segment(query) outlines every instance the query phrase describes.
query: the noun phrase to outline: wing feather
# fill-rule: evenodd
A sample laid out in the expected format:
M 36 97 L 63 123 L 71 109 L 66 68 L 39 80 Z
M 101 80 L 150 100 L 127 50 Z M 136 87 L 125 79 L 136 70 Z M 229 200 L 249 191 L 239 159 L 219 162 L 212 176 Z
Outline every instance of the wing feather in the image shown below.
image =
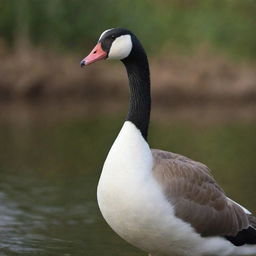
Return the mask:
M 224 192 L 216 182 L 212 176 L 208 167 L 202 163 L 194 161 L 186 157 L 169 152 L 153 149 L 152 152 L 154 159 L 154 163 L 153 174 L 161 186 L 167 198 L 174 206 L 176 216 L 191 224 L 194 229 L 203 236 L 234 236 L 240 231 L 249 227 L 249 223 L 248 216 L 241 207 L 227 198 Z

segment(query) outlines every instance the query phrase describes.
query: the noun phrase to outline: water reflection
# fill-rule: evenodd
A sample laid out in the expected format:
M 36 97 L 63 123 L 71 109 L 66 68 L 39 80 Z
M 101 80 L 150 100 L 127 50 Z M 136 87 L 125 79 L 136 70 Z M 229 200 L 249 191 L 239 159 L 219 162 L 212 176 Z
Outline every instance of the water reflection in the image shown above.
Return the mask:
M 122 119 L 103 119 L 71 120 L 51 125 L 36 125 L 20 126 L 1 125 L 0 130 L 0 246 L 1 255 L 75 255 L 113 255 L 128 256 L 146 255 L 130 246 L 111 231 L 102 218 L 99 212 L 96 201 L 96 187 L 102 164 L 110 146 L 120 127 Z M 234 124 L 196 127 L 192 124 L 183 124 L 169 125 L 163 124 L 151 126 L 151 144 L 161 148 L 179 152 L 206 163 L 213 169 L 215 176 L 229 195 L 251 209 L 255 211 L 255 187 L 256 173 L 254 169 L 255 141 L 256 141 L 255 124 Z

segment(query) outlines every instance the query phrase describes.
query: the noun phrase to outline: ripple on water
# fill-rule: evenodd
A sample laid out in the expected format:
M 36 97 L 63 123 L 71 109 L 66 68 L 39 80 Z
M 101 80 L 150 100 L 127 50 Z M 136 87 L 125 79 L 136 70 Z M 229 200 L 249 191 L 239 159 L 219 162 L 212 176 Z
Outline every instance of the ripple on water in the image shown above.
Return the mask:
M 8 179 L 0 181 L 0 247 L 1 255 L 11 255 L 16 253 L 28 255 L 37 255 L 38 252 L 41 255 L 49 255 L 49 253 L 57 253 L 53 255 L 72 255 L 68 253 L 77 246 L 78 240 L 69 237 L 68 232 L 74 231 L 82 226 L 87 226 L 94 223 L 94 214 L 90 214 L 95 207 L 95 202 L 86 202 L 82 205 L 77 202 L 71 197 L 70 199 L 63 195 L 63 191 L 66 193 L 60 186 L 50 186 L 46 183 L 41 183 L 36 179 L 31 182 L 31 179 L 24 180 L 9 176 Z

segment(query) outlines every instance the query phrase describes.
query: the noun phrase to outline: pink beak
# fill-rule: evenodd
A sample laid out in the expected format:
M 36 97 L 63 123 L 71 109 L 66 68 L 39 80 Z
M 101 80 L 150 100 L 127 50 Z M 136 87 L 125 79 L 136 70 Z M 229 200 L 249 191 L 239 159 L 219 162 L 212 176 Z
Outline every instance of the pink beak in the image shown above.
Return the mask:
M 93 49 L 90 54 L 81 61 L 80 64 L 81 67 L 86 66 L 97 61 L 101 60 L 106 58 L 107 54 L 102 48 L 101 43 L 100 41 Z

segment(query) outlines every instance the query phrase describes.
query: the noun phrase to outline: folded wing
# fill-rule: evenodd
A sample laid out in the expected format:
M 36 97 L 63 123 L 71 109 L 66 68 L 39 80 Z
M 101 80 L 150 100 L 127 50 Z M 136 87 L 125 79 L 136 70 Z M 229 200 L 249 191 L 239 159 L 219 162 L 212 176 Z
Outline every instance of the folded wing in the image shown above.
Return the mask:
M 242 230 L 247 229 L 250 225 L 248 214 L 246 214 L 242 207 L 227 198 L 224 192 L 219 186 L 211 175 L 208 167 L 202 163 L 194 161 L 186 157 L 169 152 L 153 149 L 152 152 L 154 159 L 154 163 L 153 174 L 161 186 L 166 197 L 174 207 L 176 216 L 188 223 L 202 236 L 215 236 L 234 237 Z

